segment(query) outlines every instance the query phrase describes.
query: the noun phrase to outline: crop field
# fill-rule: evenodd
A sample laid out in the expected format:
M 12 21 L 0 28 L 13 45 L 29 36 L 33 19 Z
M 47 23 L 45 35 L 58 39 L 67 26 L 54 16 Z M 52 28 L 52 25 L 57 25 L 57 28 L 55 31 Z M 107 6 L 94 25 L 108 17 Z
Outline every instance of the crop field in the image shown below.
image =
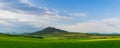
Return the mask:
M 116 38 L 106 39 L 44 39 L 32 38 L 22 37 L 8 36 L 0 36 L 0 48 L 120 48 L 120 38 Z

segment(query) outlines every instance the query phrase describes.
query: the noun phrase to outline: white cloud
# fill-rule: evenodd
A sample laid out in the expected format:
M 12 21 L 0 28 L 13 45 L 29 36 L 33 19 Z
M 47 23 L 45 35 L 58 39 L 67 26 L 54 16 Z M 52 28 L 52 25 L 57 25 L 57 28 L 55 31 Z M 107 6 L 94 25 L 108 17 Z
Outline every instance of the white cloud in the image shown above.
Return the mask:
M 5 20 L 1 21 L 1 24 L 6 24 L 7 26 L 8 23 L 13 25 L 13 27 L 16 23 L 16 22 L 20 23 L 24 23 L 30 25 L 32 25 L 34 27 L 39 28 L 47 26 L 49 26 L 53 25 L 53 22 L 66 21 L 68 21 L 72 19 L 72 18 L 64 16 L 60 16 L 55 14 L 56 15 L 52 15 L 46 14 L 38 16 L 40 15 L 36 15 L 27 14 L 12 12 L 12 11 L 0 10 L 1 15 L 0 13 L 0 19 L 4 19 Z M 4 21 L 6 22 L 3 22 Z
M 74 13 L 70 15 L 72 16 L 87 16 L 88 15 L 87 11 L 86 13 Z
M 87 22 L 82 22 L 72 25 L 61 26 L 59 27 L 58 25 L 58 28 L 60 28 L 63 29 L 61 28 L 68 30 L 68 31 L 79 32 L 77 31 L 82 32 L 95 32 L 104 33 L 108 33 L 119 32 L 120 34 L 120 20 L 119 22 L 120 19 L 118 18 L 108 18 L 110 19 L 105 19 L 97 21 L 96 20 L 92 20 Z
M 38 7 L 36 5 L 31 2 L 29 1 L 31 0 L 19 0 L 20 2 L 28 5 L 34 7 Z
M 3 20 L 0 20 L 0 24 L 6 26 L 11 26 L 11 24 Z
M 114 18 L 108 18 L 110 19 L 106 19 L 102 21 L 108 24 L 119 25 L 120 25 L 120 20 L 119 22 L 120 19 Z
M 9 0 L 1 0 L 0 5 L 1 6 L 0 11 L 0 19 L 5 19 L 3 20 L 9 23 L 13 24 L 17 23 L 16 22 L 29 24 L 34 26 L 37 27 L 45 26 L 46 24 L 46 26 L 53 23 L 53 22 L 66 21 L 73 20 L 73 18 L 71 17 L 63 16 L 56 12 L 55 10 L 46 8 L 47 7 L 43 7 L 39 8 L 41 7 L 36 5 L 33 3 L 29 1 L 31 0 L 11 0 L 9 3 Z M 9 19 L 10 22 L 8 22 Z M 5 5 L 7 6 L 2 6 Z
M 4 6 L 2 5 L 4 4 L 0 3 L 0 7 Z

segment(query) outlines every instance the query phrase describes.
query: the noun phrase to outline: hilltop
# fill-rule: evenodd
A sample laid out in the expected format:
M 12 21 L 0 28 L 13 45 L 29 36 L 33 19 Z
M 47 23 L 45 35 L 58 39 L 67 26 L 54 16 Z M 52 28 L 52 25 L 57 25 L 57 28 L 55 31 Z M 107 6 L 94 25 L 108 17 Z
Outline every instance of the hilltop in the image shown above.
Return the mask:
M 65 33 L 69 33 L 69 32 L 64 30 L 58 29 L 54 27 L 48 27 L 42 30 L 31 33 L 32 34 L 36 35 L 35 34 L 37 35 L 40 34 L 58 34 Z

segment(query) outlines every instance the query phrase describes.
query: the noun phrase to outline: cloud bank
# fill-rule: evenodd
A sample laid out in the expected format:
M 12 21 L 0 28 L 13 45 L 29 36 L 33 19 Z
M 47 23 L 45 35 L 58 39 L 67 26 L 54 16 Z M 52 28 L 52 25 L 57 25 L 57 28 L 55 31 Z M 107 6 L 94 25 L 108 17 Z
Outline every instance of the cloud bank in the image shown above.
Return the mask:
M 120 19 L 118 18 L 109 18 L 98 20 L 89 20 L 87 21 L 74 23 L 74 21 L 78 20 L 79 17 L 89 16 L 88 13 L 89 12 L 83 13 L 73 13 L 69 14 L 69 12 L 67 16 L 60 13 L 59 14 L 59 10 L 51 9 L 47 7 L 39 6 L 38 6 L 32 2 L 30 1 L 32 0 L 0 0 L 0 25 L 1 23 L 0 28 L 0 32 L 31 32 L 35 31 L 40 30 L 48 26 L 52 26 L 62 29 L 69 31 L 78 32 L 92 32 L 107 33 L 111 33 L 116 32 L 120 33 L 120 21 L 119 21 Z
M 3 29 L 0 31 L 4 30 L 3 31 L 7 30 L 8 31 L 13 31 L 17 30 L 15 31 L 19 30 L 22 31 L 20 32 L 25 31 L 24 27 L 25 29 L 26 27 L 26 31 L 31 31 L 32 28 L 33 30 L 48 26 L 51 26 L 56 24 L 56 22 L 68 21 L 74 19 L 71 17 L 63 16 L 58 13 L 54 10 L 44 7 L 41 7 L 36 5 L 31 2 L 29 1 L 31 0 L 0 0 L 0 22 L 1 26 L 2 26 L 6 29 Z M 16 28 L 15 30 L 13 29 Z
M 76 32 L 81 31 L 79 32 L 93 33 L 120 33 L 120 29 L 119 31 L 120 27 L 120 20 L 119 22 L 120 19 L 118 18 L 106 18 L 108 19 L 96 20 L 90 20 L 86 22 L 82 22 L 72 25 L 68 25 L 61 27 L 63 28 L 59 27 L 58 25 L 58 28 L 61 28 L 62 30 L 62 28 L 66 29 L 70 31 Z

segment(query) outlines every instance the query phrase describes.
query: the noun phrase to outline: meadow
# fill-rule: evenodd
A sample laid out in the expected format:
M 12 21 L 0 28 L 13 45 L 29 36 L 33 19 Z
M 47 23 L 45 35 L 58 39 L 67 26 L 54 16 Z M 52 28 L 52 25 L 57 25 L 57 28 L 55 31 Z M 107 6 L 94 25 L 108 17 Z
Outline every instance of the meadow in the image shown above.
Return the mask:
M 43 39 L 35 38 L 22 37 L 10 36 L 0 36 L 0 48 L 120 48 L 120 38 L 116 38 L 104 39 L 61 39 L 47 38 Z

